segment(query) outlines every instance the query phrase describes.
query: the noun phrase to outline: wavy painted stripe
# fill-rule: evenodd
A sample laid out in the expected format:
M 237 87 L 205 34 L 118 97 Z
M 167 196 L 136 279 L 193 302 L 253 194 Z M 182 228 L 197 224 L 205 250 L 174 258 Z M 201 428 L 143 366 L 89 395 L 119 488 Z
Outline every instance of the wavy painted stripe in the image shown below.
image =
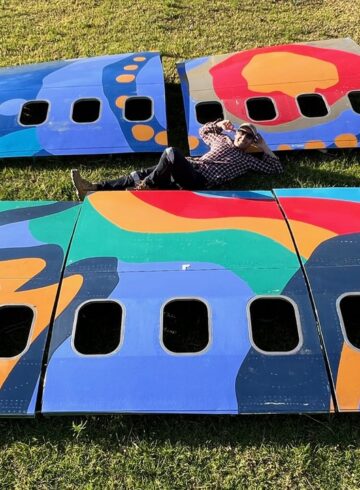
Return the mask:
M 292 220 L 299 221 L 320 227 L 338 234 L 346 234 L 355 233 L 360 231 L 360 204 L 354 202 L 334 200 L 330 199 L 294 198 L 280 198 L 280 202 L 286 214 L 288 220 Z
M 284 222 L 277 219 L 246 217 L 230 217 L 193 219 L 177 216 L 155 207 L 149 205 L 138 197 L 138 193 L 126 192 L 100 192 L 89 195 L 88 200 L 99 214 L 116 226 L 129 231 L 140 233 L 187 233 L 203 231 L 231 229 L 248 231 L 265 236 L 279 243 L 294 253 L 294 247 L 290 235 Z
M 262 201 L 258 198 L 256 200 L 222 196 L 220 200 L 218 196 L 203 195 L 188 191 L 171 191 L 167 192 L 159 191 L 153 191 L 151 192 L 135 192 L 136 197 L 149 205 L 163 210 L 174 215 L 193 219 L 207 218 L 240 217 L 238 216 L 269 218 L 276 219 L 284 219 L 281 214 L 275 201 L 267 198 Z

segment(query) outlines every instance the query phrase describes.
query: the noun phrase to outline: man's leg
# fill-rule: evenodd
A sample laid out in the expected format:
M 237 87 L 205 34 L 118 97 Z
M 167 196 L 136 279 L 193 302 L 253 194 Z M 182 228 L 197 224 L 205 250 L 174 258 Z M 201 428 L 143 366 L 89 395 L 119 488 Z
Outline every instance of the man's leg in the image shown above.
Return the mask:
M 132 172 L 130 174 L 111 181 L 104 181 L 100 183 L 93 183 L 81 177 L 80 172 L 76 169 L 71 169 L 71 175 L 72 181 L 74 185 L 78 196 L 80 200 L 83 200 L 88 192 L 103 190 L 123 190 L 129 187 L 133 187 L 147 177 L 153 171 L 155 167 L 149 167 L 151 168 L 143 169 L 138 171 Z
M 168 147 L 163 153 L 158 164 L 150 174 L 150 175 L 145 178 L 145 182 L 149 187 L 168 188 L 173 188 L 175 183 L 186 189 L 194 189 L 204 187 L 205 183 L 205 179 L 183 155 L 180 151 L 172 147 Z

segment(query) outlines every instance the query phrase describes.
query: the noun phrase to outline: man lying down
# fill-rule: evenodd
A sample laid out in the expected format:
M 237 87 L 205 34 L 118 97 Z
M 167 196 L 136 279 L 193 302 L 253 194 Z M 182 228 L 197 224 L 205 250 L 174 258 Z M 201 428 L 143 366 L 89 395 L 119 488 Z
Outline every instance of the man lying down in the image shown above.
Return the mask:
M 161 156 L 157 165 L 149 168 L 138 170 L 114 180 L 97 183 L 90 182 L 81 177 L 80 173 L 76 168 L 71 171 L 72 180 L 80 200 L 83 200 L 87 192 L 104 190 L 147 189 L 175 189 L 200 190 L 216 186 L 235 178 L 251 170 L 269 174 L 282 172 L 283 168 L 278 157 L 272 152 L 253 124 L 244 123 L 236 130 L 230 120 L 218 120 L 218 121 L 206 123 L 199 131 L 200 136 L 211 149 L 200 158 L 184 157 L 180 151 L 172 147 L 166 148 Z M 261 156 L 257 158 L 256 153 L 249 153 L 250 145 L 262 152 Z M 235 131 L 234 141 L 222 131 Z

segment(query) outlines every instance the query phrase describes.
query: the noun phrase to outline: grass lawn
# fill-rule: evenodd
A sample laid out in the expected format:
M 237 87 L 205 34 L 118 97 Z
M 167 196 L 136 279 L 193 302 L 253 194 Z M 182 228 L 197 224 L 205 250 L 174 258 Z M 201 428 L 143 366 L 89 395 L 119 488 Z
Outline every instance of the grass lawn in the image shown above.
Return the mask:
M 130 416 L 75 418 L 68 417 L 38 420 L 0 420 L 0 488 L 101 488 L 158 489 L 259 488 L 354 489 L 360 487 L 360 421 L 356 415 L 338 415 L 330 417 L 289 416 L 229 417 Z M 162 53 L 166 79 L 170 144 L 186 151 L 186 132 L 182 109 L 181 93 L 175 67 L 175 61 L 199 56 L 224 53 L 272 44 L 349 37 L 360 43 L 359 0 L 333 2 L 329 0 L 220 0 L 187 2 L 181 0 L 24 0 L 0 0 L 0 65 L 5 66 L 78 57 L 157 49 Z M 91 180 L 116 177 L 120 173 L 155 162 L 156 156 L 120 157 L 69 157 L 61 159 L 13 159 L 0 161 L 0 200 L 47 199 L 70 200 L 75 198 L 69 177 L 69 168 L 80 167 Z M 284 175 L 268 177 L 248 175 L 231 184 L 231 188 L 248 189 L 267 189 L 277 187 L 356 186 L 360 184 L 359 151 L 353 150 L 326 155 L 315 152 L 294 152 L 280 155 L 285 165 Z

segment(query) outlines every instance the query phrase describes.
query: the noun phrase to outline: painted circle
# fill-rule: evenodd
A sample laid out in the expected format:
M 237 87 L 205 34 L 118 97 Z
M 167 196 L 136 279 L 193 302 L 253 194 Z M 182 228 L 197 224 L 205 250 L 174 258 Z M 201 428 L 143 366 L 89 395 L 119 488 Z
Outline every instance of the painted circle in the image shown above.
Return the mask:
M 167 131 L 162 131 L 158 133 L 157 133 L 155 137 L 155 142 L 160 145 L 166 146 L 168 143 Z
M 321 149 L 326 148 L 326 146 L 324 142 L 320 140 L 310 140 L 306 142 L 304 146 L 305 149 Z
M 138 124 L 132 127 L 132 133 L 135 139 L 139 141 L 149 141 L 154 135 L 154 130 L 151 126 L 139 124 Z
M 292 147 L 290 145 L 286 144 L 280 144 L 279 146 L 278 144 L 277 150 L 282 151 L 287 151 L 292 150 Z
M 116 77 L 116 81 L 119 83 L 129 83 L 133 81 L 135 79 L 135 75 L 131 74 L 125 74 L 123 75 L 118 75 L 120 76 Z
M 125 102 L 128 97 L 129 96 L 120 96 L 116 99 L 115 103 L 117 107 L 121 109 L 124 108 Z
M 129 71 L 133 71 L 138 69 L 138 65 L 134 64 L 132 65 L 128 65 L 124 66 L 124 70 Z
M 197 137 L 190 135 L 188 138 L 188 143 L 190 150 L 192 150 L 196 149 L 199 145 L 199 139 Z
M 138 57 L 134 57 L 133 60 L 137 62 L 145 61 L 146 58 L 141 56 L 136 56 Z
M 334 141 L 336 146 L 339 148 L 343 148 L 356 147 L 358 146 L 358 142 L 357 138 L 354 134 L 350 133 L 344 133 L 337 136 Z

